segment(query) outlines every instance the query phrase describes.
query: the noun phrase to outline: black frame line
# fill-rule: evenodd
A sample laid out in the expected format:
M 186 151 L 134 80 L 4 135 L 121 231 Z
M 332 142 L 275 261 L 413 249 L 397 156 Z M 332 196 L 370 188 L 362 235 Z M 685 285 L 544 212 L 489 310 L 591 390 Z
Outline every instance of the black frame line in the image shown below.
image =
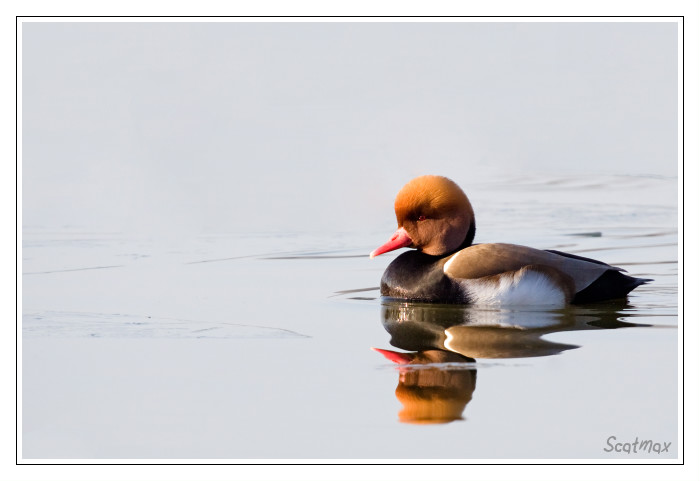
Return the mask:
M 681 135 L 680 183 L 682 211 L 684 215 L 684 184 L 685 134 L 685 46 L 684 15 L 587 15 L 583 16 L 565 15 L 488 16 L 484 15 L 474 16 L 405 16 L 330 16 L 326 15 L 298 16 L 269 15 L 257 16 L 189 16 L 177 15 L 155 16 L 122 15 L 114 16 L 71 15 L 53 16 L 27 16 L 17 15 L 15 26 L 15 84 L 16 110 L 15 117 L 16 131 L 15 140 L 16 232 L 16 270 L 15 274 L 16 284 L 15 365 L 15 401 L 16 407 L 15 466 L 374 466 L 378 465 L 399 466 L 534 466 L 685 466 L 685 428 L 681 425 L 683 443 L 682 454 L 682 462 L 670 463 L 532 463 L 426 462 L 412 462 L 409 458 L 405 462 L 329 463 L 246 462 L 180 463 L 176 461 L 170 462 L 123 463 L 97 462 L 92 463 L 20 462 L 18 441 L 19 437 L 19 361 L 18 357 L 19 345 L 19 295 L 17 278 L 19 273 L 19 199 L 18 195 L 19 177 L 17 173 L 19 164 L 19 69 L 19 25 L 23 19 L 41 18 L 46 19 L 78 18 L 101 19 L 144 18 L 223 19 L 256 18 L 264 19 L 271 18 L 293 19 L 298 18 L 347 18 L 351 19 L 376 18 L 396 19 L 400 18 L 433 19 L 461 19 L 480 18 L 499 19 L 552 18 L 560 19 L 573 18 L 589 19 L 593 18 L 654 19 L 666 18 L 671 19 L 678 19 L 681 30 L 680 53 L 679 51 L 681 88 L 680 95 L 681 123 L 679 127 Z M 685 373 L 685 352 L 684 348 L 681 365 L 681 394 L 683 419 L 685 419 L 684 387 Z M 683 228 L 683 262 L 685 249 L 685 228 L 683 215 L 679 220 Z M 681 344 L 685 346 L 685 331 L 682 330 Z M 681 322 L 684 322 L 684 304 L 681 308 Z M 685 288 L 685 268 L 681 276 Z M 680 295 L 684 298 L 682 289 Z

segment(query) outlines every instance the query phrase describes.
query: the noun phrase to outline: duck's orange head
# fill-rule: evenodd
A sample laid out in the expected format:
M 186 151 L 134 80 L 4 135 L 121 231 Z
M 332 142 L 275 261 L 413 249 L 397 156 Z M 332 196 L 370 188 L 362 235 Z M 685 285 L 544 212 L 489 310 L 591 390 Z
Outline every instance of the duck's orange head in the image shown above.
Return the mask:
M 389 241 L 372 252 L 371 257 L 403 247 L 412 247 L 430 255 L 444 255 L 471 244 L 475 233 L 475 223 L 473 209 L 466 195 L 458 185 L 446 177 L 427 175 L 412 179 L 398 193 L 395 202 L 395 209 L 398 226 L 397 230 Z

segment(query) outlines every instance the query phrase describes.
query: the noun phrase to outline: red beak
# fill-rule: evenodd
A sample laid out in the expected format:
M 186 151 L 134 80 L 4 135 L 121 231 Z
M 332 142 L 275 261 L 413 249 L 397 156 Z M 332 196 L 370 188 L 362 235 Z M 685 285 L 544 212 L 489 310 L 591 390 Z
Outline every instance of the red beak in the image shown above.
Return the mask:
M 416 353 L 404 353 L 393 351 L 376 348 L 372 347 L 371 349 L 383 355 L 387 359 L 395 363 L 400 364 L 409 364 L 413 359 Z
M 390 240 L 370 253 L 370 259 L 376 256 L 399 248 L 406 247 L 411 245 L 413 241 L 412 240 L 404 228 L 400 226 L 396 231 Z

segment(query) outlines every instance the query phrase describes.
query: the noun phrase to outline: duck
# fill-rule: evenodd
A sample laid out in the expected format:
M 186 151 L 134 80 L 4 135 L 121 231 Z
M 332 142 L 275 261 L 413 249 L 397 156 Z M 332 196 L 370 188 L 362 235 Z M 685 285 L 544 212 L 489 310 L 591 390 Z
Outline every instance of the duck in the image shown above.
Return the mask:
M 410 180 L 397 194 L 394 205 L 398 227 L 390 239 L 370 253 L 370 258 L 402 248 L 412 248 L 394 259 L 385 270 L 380 283 L 381 296 L 419 302 L 494 306 L 543 305 L 564 307 L 569 304 L 583 304 L 625 298 L 629 292 L 651 280 L 624 275 L 625 270 L 594 259 L 550 249 L 543 250 L 509 243 L 474 244 L 476 229 L 474 212 L 468 197 L 455 182 L 443 176 L 425 175 Z

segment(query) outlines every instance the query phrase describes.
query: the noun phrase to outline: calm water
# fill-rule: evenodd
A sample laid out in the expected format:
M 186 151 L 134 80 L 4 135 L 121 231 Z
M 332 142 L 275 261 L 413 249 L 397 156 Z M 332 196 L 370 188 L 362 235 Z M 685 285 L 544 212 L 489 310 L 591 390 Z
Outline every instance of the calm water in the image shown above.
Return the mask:
M 355 232 L 216 233 L 188 238 L 142 236 L 77 228 L 53 229 L 25 225 L 23 237 L 22 365 L 22 446 L 24 458 L 448 458 L 471 459 L 512 458 L 674 458 L 678 456 L 677 179 L 654 176 L 520 177 L 463 185 L 476 210 L 478 242 L 510 242 L 586 255 L 623 267 L 632 275 L 655 280 L 635 290 L 626 302 L 605 303 L 551 311 L 425 305 L 381 300 L 377 289 L 382 272 L 393 256 L 367 257 L 368 252 L 385 241 L 394 229 L 391 205 L 386 205 L 386 225 Z M 670 444 L 668 452 L 605 452 L 616 443 L 632 443 L 637 439 Z M 373 348 L 399 352 L 425 352 L 411 365 L 398 367 Z M 446 356 L 430 357 L 438 350 L 451 352 Z

